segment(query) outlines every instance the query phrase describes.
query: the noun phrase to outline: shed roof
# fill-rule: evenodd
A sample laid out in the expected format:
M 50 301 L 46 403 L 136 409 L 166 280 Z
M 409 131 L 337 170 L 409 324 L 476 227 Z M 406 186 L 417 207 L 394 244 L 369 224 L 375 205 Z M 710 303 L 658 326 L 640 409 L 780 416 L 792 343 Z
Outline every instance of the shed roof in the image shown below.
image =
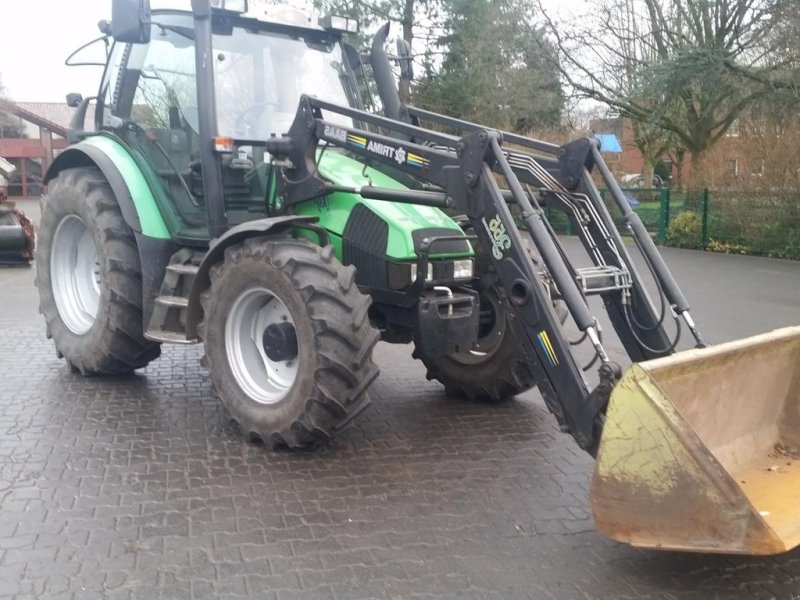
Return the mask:
M 68 106 L 65 102 L 14 102 L 0 99 L 0 109 L 15 115 L 40 127 L 44 127 L 57 134 L 66 137 L 69 124 L 76 109 Z M 90 104 L 87 111 L 86 118 L 86 123 L 93 123 L 95 106 Z

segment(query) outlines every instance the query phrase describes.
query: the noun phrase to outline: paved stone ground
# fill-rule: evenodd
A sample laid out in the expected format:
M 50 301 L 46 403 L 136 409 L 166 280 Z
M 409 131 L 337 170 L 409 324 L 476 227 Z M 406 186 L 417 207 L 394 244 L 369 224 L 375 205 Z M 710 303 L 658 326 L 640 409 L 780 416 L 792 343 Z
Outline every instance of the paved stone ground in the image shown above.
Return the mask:
M 316 452 L 270 452 L 240 439 L 212 398 L 207 374 L 197 365 L 198 348 L 169 349 L 147 369 L 123 379 L 84 379 L 69 372 L 45 339 L 29 268 L 0 270 L 0 598 L 178 599 L 183 598 L 409 598 L 698 599 L 727 598 L 796 600 L 800 595 L 800 551 L 773 558 L 750 558 L 639 551 L 607 540 L 595 531 L 586 500 L 592 461 L 559 431 L 535 392 L 494 407 L 449 400 L 437 383 L 425 381 L 422 367 L 410 359 L 410 348 L 379 345 L 376 356 L 383 373 L 372 389 L 373 404 L 354 427 L 328 447 Z M 800 263 L 669 250 L 666 258 L 697 304 L 695 316 L 715 342 L 800 321 Z

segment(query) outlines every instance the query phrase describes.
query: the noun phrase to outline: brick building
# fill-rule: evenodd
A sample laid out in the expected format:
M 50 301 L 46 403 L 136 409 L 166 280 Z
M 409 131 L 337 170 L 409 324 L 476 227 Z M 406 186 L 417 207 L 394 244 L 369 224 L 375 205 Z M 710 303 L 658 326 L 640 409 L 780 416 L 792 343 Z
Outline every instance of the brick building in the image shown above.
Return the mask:
M 796 189 L 800 188 L 800 172 L 796 158 L 796 150 L 800 145 L 800 115 L 744 115 L 738 119 L 707 153 L 700 172 L 693 173 L 691 158 L 687 153 L 683 167 L 684 177 L 692 177 L 685 184 L 692 185 L 692 179 L 700 186 L 720 189 L 731 188 L 745 189 L 772 188 L 785 188 Z M 614 135 L 620 142 L 621 152 L 616 154 L 606 154 L 605 158 L 617 177 L 632 174 L 641 174 L 644 168 L 644 160 L 634 141 L 633 130 L 630 119 L 621 117 L 592 119 L 590 127 L 595 136 Z M 672 171 L 673 179 L 678 175 L 669 154 L 664 154 L 661 159 Z
M 40 196 L 43 192 L 42 179 L 47 168 L 60 151 L 67 146 L 67 129 L 75 109 L 68 107 L 65 103 L 43 102 L 11 102 L 0 99 L 0 155 L 17 168 L 9 177 L 8 193 L 10 197 L 25 198 Z M 86 119 L 87 125 L 93 122 L 93 106 L 89 106 Z
M 628 174 L 641 174 L 644 168 L 644 160 L 634 141 L 633 130 L 630 119 L 621 117 L 595 118 L 590 123 L 591 132 L 596 135 L 614 135 L 619 142 L 621 148 L 621 152 L 605 156 L 606 161 L 614 173 L 619 177 Z M 663 157 L 668 162 L 669 157 Z

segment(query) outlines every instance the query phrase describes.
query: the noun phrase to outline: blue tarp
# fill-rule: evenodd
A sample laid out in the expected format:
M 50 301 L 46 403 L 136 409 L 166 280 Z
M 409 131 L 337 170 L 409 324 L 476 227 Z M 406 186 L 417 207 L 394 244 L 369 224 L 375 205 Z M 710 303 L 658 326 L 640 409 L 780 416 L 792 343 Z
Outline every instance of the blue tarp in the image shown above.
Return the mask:
M 601 144 L 600 152 L 609 153 L 622 153 L 621 145 L 616 135 L 608 133 L 610 134 L 594 134 L 594 138 L 599 140 Z

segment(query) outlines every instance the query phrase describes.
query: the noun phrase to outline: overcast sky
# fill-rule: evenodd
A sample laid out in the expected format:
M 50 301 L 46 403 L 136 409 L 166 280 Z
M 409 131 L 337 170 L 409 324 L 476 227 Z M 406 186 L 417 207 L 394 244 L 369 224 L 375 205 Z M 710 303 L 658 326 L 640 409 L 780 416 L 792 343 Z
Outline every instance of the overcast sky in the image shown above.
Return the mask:
M 100 36 L 96 23 L 102 19 L 109 19 L 111 14 L 111 0 L 2 0 L 0 36 L 0 77 L 9 97 L 18 101 L 63 101 L 68 92 L 79 92 L 86 96 L 96 94 L 102 72 L 99 67 L 65 67 L 64 61 L 68 55 L 82 44 Z M 586 4 L 586 0 L 544 0 L 555 10 L 571 5 Z M 153 8 L 170 0 L 152 0 Z M 93 56 L 103 55 L 98 43 Z M 303 0 L 293 0 L 290 4 L 303 6 Z

